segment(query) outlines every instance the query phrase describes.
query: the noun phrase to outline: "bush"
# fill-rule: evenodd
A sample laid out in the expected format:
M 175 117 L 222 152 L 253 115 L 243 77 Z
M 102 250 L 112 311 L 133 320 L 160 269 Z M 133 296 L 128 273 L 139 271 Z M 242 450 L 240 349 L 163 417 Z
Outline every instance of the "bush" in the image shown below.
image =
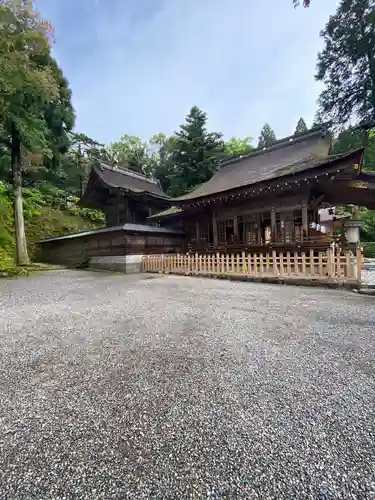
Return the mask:
M 362 242 L 364 257 L 367 258 L 375 258 L 375 242 Z
M 52 187 L 44 186 L 45 192 L 35 188 L 23 188 L 24 202 L 25 229 L 30 259 L 35 259 L 38 241 L 42 239 L 79 231 L 98 228 L 103 224 L 104 218 L 103 214 L 96 210 L 82 209 L 76 205 L 77 198 L 72 199 L 64 192 L 56 188 L 52 194 Z M 12 198 L 12 191 L 10 186 L 0 182 L 0 271 L 5 272 L 9 275 L 17 272 L 14 265 L 15 243 Z
M 88 256 L 83 254 L 77 262 L 75 267 L 78 269 L 86 269 L 88 268 L 90 264 L 90 260 Z

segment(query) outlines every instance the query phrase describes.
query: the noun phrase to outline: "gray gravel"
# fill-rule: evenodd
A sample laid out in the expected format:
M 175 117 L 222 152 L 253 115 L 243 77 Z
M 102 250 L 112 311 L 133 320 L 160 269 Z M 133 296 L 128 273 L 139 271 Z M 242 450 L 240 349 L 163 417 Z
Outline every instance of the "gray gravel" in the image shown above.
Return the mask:
M 365 285 L 374 285 L 375 287 L 375 269 L 373 270 L 362 270 L 361 273 L 361 282 Z
M 374 298 L 341 291 L 231 282 L 200 278 L 123 276 L 79 271 L 58 271 L 30 278 L 0 281 L 0 499 L 203 499 L 375 499 L 375 433 Z

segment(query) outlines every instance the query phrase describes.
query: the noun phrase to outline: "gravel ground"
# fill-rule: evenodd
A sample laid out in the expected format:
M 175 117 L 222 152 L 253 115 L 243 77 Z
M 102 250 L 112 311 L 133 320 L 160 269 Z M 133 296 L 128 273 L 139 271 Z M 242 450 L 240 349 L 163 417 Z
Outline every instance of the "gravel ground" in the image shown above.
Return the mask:
M 363 284 L 368 285 L 374 285 L 375 287 L 375 264 L 374 267 L 370 269 L 362 269 L 361 274 L 361 280 Z
M 375 376 L 374 356 L 375 322 L 373 298 L 342 291 L 230 282 L 203 278 L 122 276 L 80 271 L 59 271 L 28 278 L 0 281 L 0 499 L 222 499 L 375 499 Z
M 368 285 L 374 285 L 375 287 L 375 269 L 373 270 L 362 270 L 361 275 L 361 280 L 363 284 Z

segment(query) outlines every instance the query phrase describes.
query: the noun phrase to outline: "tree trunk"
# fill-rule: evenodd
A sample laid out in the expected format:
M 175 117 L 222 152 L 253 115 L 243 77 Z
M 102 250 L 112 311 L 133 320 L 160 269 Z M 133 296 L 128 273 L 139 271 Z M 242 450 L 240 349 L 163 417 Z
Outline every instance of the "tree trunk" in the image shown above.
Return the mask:
M 29 264 L 29 260 L 26 241 L 23 210 L 22 187 L 21 151 L 21 145 L 18 133 L 13 126 L 12 140 L 11 159 L 13 179 L 13 199 L 14 219 L 16 243 L 16 259 L 17 265 L 22 266 Z

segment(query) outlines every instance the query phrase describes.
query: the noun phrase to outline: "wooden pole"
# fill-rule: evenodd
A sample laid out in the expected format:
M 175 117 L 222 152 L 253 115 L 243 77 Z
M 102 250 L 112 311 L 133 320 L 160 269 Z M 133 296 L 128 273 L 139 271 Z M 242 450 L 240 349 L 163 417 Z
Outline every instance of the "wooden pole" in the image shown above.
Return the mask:
M 360 247 L 357 247 L 356 254 L 356 276 L 358 281 L 361 281 L 361 272 L 362 256 L 362 252 Z

